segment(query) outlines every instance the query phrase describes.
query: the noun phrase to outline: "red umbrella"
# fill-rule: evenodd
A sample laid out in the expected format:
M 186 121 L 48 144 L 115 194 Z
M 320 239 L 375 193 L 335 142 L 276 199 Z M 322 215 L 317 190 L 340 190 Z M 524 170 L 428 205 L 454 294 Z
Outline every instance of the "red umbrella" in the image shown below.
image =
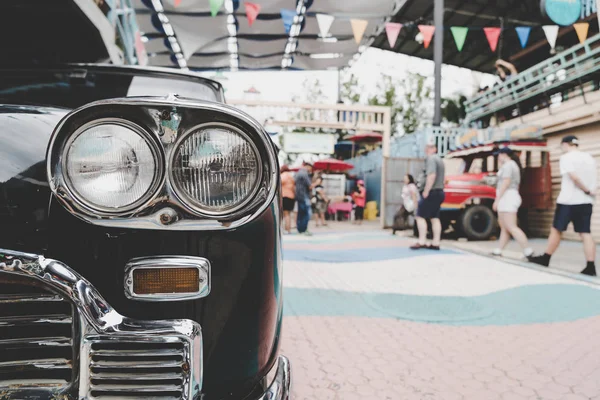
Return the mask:
M 383 135 L 373 132 L 370 132 L 366 133 L 360 133 L 344 138 L 350 141 L 357 142 L 379 142 L 383 140 Z
M 319 170 L 336 171 L 343 171 L 352 169 L 355 167 L 351 164 L 347 163 L 343 161 L 330 158 L 331 159 L 326 159 L 317 161 L 313 164 L 314 168 Z

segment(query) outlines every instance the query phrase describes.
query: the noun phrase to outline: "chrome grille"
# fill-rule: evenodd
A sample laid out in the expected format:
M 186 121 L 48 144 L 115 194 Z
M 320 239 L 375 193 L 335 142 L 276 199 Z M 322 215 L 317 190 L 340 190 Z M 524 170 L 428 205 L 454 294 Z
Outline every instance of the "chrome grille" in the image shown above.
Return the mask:
M 184 390 L 186 386 L 189 364 L 186 356 L 188 352 L 185 343 L 180 341 L 152 342 L 128 341 L 121 338 L 117 341 L 103 340 L 93 340 L 90 345 L 89 360 L 90 398 L 130 398 L 134 397 L 160 399 L 179 399 L 184 398 Z
M 0 388 L 37 386 L 41 382 L 50 387 L 67 387 L 72 379 L 72 369 L 73 351 L 72 340 L 73 328 L 72 307 L 71 303 L 41 287 L 33 279 L 11 276 L 0 276 Z

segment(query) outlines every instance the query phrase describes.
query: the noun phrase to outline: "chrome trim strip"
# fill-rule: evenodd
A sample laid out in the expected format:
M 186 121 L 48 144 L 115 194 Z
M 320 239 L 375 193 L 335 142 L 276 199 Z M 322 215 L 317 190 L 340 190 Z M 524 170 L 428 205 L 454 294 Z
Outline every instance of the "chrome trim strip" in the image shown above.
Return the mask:
M 291 395 L 291 368 L 289 360 L 284 356 L 279 356 L 278 359 L 277 369 L 275 377 L 265 393 L 256 400 L 289 400 Z
M 74 388 L 78 386 L 76 397 L 82 399 L 89 398 L 90 388 L 90 356 L 87 345 L 97 339 L 116 341 L 135 342 L 163 341 L 168 342 L 185 342 L 186 353 L 185 358 L 189 368 L 184 378 L 186 390 L 182 399 L 189 400 L 198 398 L 201 392 L 203 373 L 203 356 L 201 328 L 198 323 L 190 320 L 165 320 L 139 321 L 122 316 L 107 303 L 96 289 L 83 277 L 63 263 L 38 255 L 9 250 L 0 249 L 0 273 L 12 274 L 29 277 L 44 283 L 74 304 L 78 312 L 78 328 L 72 337 L 76 347 L 73 369 L 79 368 L 79 375 L 73 382 Z M 10 398 L 22 398 L 28 389 L 3 391 Z M 34 389 L 47 395 L 52 394 L 52 390 L 40 384 Z
M 124 282 L 125 294 L 128 299 L 151 302 L 191 300 L 206 297 L 210 293 L 211 283 L 211 264 L 207 259 L 199 257 L 185 256 L 154 256 L 132 259 L 125 265 Z M 158 268 L 197 268 L 199 271 L 198 291 L 189 293 L 168 293 L 152 294 L 148 295 L 144 294 L 138 294 L 134 292 L 133 272 L 139 269 L 156 269 Z

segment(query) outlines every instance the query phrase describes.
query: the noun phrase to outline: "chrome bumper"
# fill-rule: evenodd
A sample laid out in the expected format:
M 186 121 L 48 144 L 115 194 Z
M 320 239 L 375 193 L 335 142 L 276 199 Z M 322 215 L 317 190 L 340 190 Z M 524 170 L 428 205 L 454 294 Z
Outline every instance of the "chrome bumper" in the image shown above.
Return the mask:
M 276 372 L 273 380 L 265 393 L 256 400 L 286 400 L 290 399 L 291 379 L 291 370 L 289 361 L 285 356 L 280 356 L 278 360 Z
M 0 381 L 0 396 L 4 399 L 45 398 L 62 398 L 93 399 L 97 397 L 120 398 L 134 396 L 145 397 L 149 394 L 175 393 L 185 400 L 199 399 L 201 395 L 203 373 L 201 328 L 196 322 L 189 320 L 139 321 L 122 316 L 107 303 L 96 289 L 84 278 L 61 262 L 37 255 L 0 249 L 0 274 L 9 274 L 32 278 L 42 283 L 45 288 L 71 303 L 76 311 L 72 318 L 72 360 L 62 361 L 62 366 L 69 365 L 73 372 L 73 379 L 63 385 L 44 382 L 10 382 Z M 11 361 L 10 368 L 39 368 L 40 362 L 25 360 Z M 155 361 L 162 357 L 171 360 L 169 366 L 170 379 L 168 384 L 156 384 L 161 381 L 164 361 Z M 276 379 L 272 385 L 273 393 L 281 393 L 280 380 Z M 9 295 L 4 296 L 0 292 L 0 301 L 11 302 L 19 301 Z M 43 368 L 53 368 L 54 360 L 44 360 Z M 285 381 L 285 370 L 277 375 Z M 266 397 L 265 399 L 287 399 L 287 397 Z M 30 340 L 17 339 L 23 343 Z M 143 360 L 133 362 L 132 358 Z

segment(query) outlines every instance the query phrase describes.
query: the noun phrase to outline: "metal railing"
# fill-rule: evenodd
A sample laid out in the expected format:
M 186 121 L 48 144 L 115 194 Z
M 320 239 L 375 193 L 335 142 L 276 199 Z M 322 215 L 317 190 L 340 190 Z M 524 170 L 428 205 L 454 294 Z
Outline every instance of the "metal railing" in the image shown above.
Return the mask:
M 140 32 L 137 24 L 135 11 L 131 0 L 105 0 L 104 4 L 109 7 L 101 7 L 107 18 L 115 30 L 117 41 L 124 53 L 124 63 L 132 65 L 139 64 L 139 58 L 136 49 L 136 37 Z
M 560 53 L 518 74 L 499 85 L 475 97 L 466 103 L 467 121 L 471 122 L 508 108 L 517 106 L 525 101 L 542 96 L 548 98 L 567 84 L 577 85 L 582 83 L 582 78 L 600 70 L 600 34 L 597 34 L 584 42 Z
M 228 100 L 227 103 L 233 105 L 245 111 L 260 121 L 265 123 L 279 126 L 350 130 L 367 131 L 383 132 L 390 129 L 389 115 L 390 111 L 389 107 L 334 104 L 305 104 L 289 102 L 275 102 L 248 100 Z

